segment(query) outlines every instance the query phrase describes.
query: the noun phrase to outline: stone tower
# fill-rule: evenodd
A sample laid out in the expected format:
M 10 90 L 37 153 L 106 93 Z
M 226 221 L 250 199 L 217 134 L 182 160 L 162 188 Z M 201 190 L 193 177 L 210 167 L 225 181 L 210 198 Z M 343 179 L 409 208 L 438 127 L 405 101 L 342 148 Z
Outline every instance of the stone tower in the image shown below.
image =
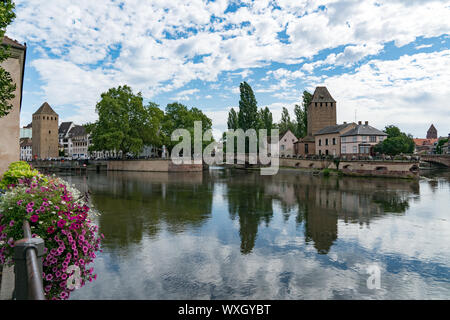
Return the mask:
M 33 115 L 32 122 L 32 147 L 33 159 L 40 159 L 55 158 L 59 156 L 58 147 L 59 143 L 58 136 L 58 115 L 50 106 L 46 101 Z
M 436 139 L 438 138 L 437 134 L 437 130 L 434 126 L 433 124 L 432 124 L 429 129 L 428 129 L 426 138 L 429 139 Z
M 307 121 L 308 119 L 307 132 L 307 136 L 313 136 L 320 130 L 325 127 L 329 126 L 333 126 L 337 124 L 336 105 L 336 101 L 332 97 L 326 87 L 316 87 L 312 100 L 308 108 Z

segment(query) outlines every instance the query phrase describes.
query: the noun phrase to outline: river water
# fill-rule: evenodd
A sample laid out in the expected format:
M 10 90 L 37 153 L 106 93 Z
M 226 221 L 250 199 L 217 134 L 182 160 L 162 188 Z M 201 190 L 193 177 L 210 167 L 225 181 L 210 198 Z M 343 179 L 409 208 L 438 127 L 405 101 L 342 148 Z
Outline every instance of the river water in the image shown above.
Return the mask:
M 101 215 L 95 219 L 105 237 L 102 249 L 94 264 L 98 278 L 72 294 L 71 299 L 438 299 L 450 299 L 450 171 L 429 172 L 418 181 L 375 178 L 319 177 L 286 170 L 275 176 L 262 176 L 257 172 L 213 168 L 202 173 L 146 173 L 124 172 L 90 173 L 86 176 L 63 177 L 83 191 L 90 190 L 92 202 Z

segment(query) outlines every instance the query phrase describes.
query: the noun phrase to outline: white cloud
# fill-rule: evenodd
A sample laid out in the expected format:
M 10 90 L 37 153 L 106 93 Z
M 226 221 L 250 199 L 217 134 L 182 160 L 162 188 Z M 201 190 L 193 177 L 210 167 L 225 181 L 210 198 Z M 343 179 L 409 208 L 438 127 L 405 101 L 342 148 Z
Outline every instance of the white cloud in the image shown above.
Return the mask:
M 172 92 L 183 87 L 192 80 L 215 82 L 221 73 L 245 70 L 242 75 L 245 79 L 254 68 L 267 66 L 274 62 L 289 64 L 299 63 L 318 54 L 321 50 L 345 47 L 343 53 L 331 54 L 322 62 L 309 62 L 302 67 L 302 71 L 280 74 L 283 70 L 274 71 L 274 76 L 295 79 L 301 77 L 303 72 L 312 72 L 317 65 L 321 64 L 350 66 L 364 58 L 378 53 L 387 42 L 393 41 L 399 46 L 412 42 L 418 37 L 433 37 L 448 33 L 450 29 L 450 8 L 447 1 L 359 1 L 345 0 L 296 1 L 282 0 L 276 2 L 280 9 L 272 7 L 273 2 L 268 0 L 251 2 L 234 12 L 224 13 L 229 1 L 204 2 L 200 0 L 166 2 L 158 0 L 146 1 L 130 0 L 120 3 L 113 0 L 80 0 L 76 2 L 65 0 L 17 0 L 17 19 L 8 29 L 8 35 L 28 43 L 29 49 L 41 54 L 39 60 L 32 64 L 39 73 L 44 83 L 43 88 L 48 98 L 74 105 L 79 104 L 93 108 L 102 91 L 107 87 L 127 83 L 148 98 L 163 92 Z M 64 73 L 54 66 L 65 66 Z M 86 81 L 77 81 L 77 76 Z M 66 68 L 69 73 L 64 76 Z
M 372 60 L 357 69 L 355 73 L 338 75 L 327 78 L 322 82 L 310 82 L 314 84 L 325 84 L 333 96 L 338 102 L 338 121 L 353 121 L 356 109 L 358 120 L 369 120 L 376 126 L 382 128 L 386 125 L 393 124 L 400 125 L 402 129 L 412 133 L 422 132 L 424 136 L 430 124 L 434 123 L 442 135 L 446 136 L 450 119 L 450 111 L 448 107 L 450 96 L 447 86 L 450 81 L 450 73 L 442 66 L 450 65 L 450 49 L 440 52 L 405 55 L 396 60 Z

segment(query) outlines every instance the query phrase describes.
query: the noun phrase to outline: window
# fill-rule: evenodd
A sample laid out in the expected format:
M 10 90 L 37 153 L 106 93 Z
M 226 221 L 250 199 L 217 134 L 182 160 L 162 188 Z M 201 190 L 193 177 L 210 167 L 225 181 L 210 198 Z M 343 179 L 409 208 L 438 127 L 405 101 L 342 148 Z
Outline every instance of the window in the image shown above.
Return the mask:
M 353 153 L 357 153 L 357 146 L 353 146 Z
M 319 155 L 322 155 L 322 150 L 319 150 Z
M 346 142 L 346 137 L 342 137 L 341 140 L 341 142 Z
M 319 140 L 319 146 L 323 145 L 322 144 L 322 142 L 320 138 Z
M 333 138 L 332 142 L 333 140 L 333 145 L 336 145 L 336 138 Z
M 367 136 L 362 136 L 362 141 L 365 142 L 367 141 Z
M 370 152 L 370 147 L 368 146 L 359 146 L 359 153 L 362 154 L 369 154 Z
M 325 145 L 328 145 L 329 143 L 328 139 L 325 139 Z
M 376 136 L 370 136 L 370 140 L 368 141 L 372 142 L 376 142 Z
M 285 150 L 285 146 L 283 145 L 281 145 L 281 150 L 284 151 Z
M 342 146 L 342 153 L 346 153 L 346 146 Z
M 305 144 L 305 154 L 308 154 L 309 150 L 308 149 L 308 144 Z
M 357 140 L 357 136 L 353 136 L 353 142 L 356 142 Z
M 329 151 L 327 149 L 325 152 L 326 155 L 329 155 Z

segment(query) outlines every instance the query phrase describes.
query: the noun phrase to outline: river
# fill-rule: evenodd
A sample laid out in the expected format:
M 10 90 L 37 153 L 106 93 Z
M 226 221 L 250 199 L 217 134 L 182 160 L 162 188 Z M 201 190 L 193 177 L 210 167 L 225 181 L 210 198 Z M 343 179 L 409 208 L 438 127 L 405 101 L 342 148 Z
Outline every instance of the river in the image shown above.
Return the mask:
M 71 294 L 72 299 L 450 299 L 450 170 L 429 171 L 419 181 L 376 178 L 319 177 L 286 170 L 275 176 L 262 176 L 255 172 L 216 168 L 200 173 L 148 173 L 126 172 L 91 173 L 86 176 L 68 176 L 62 177 L 83 191 L 90 190 L 92 203 L 101 215 L 95 219 L 105 237 L 102 250 L 93 265 L 99 278 Z

